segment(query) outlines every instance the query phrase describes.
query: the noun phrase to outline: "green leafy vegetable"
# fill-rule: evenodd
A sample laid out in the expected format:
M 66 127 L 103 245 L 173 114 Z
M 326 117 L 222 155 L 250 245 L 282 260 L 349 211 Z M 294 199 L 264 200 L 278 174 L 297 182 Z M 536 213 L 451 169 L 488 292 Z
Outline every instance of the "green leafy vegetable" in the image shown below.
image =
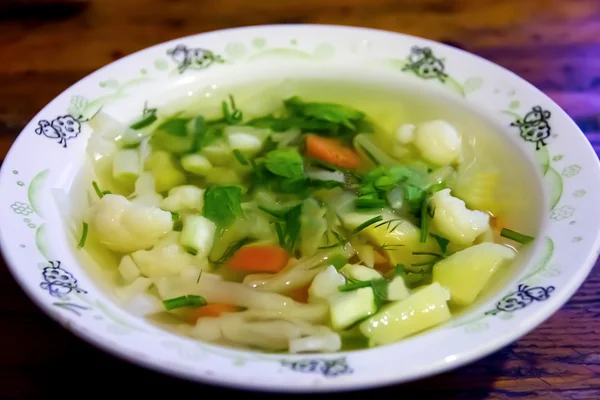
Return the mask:
M 195 116 L 189 123 L 190 134 L 194 137 L 193 151 L 198 151 L 211 144 L 223 136 L 223 124 L 217 122 L 207 121 L 201 116 Z
M 283 148 L 281 149 L 273 150 L 267 154 L 266 161 L 266 168 L 274 174 L 282 177 L 296 179 L 304 177 L 303 161 L 302 157 L 296 149 L 290 148 Z
M 216 186 L 206 189 L 204 196 L 204 203 L 203 216 L 215 223 L 220 228 L 225 228 L 235 221 L 235 219 L 242 216 L 243 212 L 241 206 L 241 188 L 237 186 Z
M 190 119 L 182 118 L 172 118 L 165 121 L 160 125 L 156 128 L 172 136 L 179 137 L 187 137 L 187 125 Z
M 304 133 L 308 132 L 332 136 L 339 136 L 354 135 L 360 131 L 365 132 L 373 130 L 372 126 L 365 120 L 365 116 L 362 112 L 341 104 L 312 102 L 305 102 L 298 97 L 294 96 L 283 101 L 288 115 L 278 117 L 271 115 L 253 119 L 245 124 L 259 128 L 266 128 L 278 132 L 282 132 L 294 128 L 298 128 Z
M 78 246 L 78 248 L 83 248 L 85 245 L 87 237 L 88 231 L 88 225 L 86 222 L 82 222 L 82 234 L 79 241 Z
M 283 218 L 275 222 L 275 226 L 280 246 L 286 250 L 291 254 L 294 254 L 300 234 L 301 222 L 302 204 L 298 204 L 284 212 Z
M 503 228 L 500 234 L 501 236 L 522 244 L 526 244 L 531 242 L 536 239 L 534 237 L 519 233 L 506 228 Z
M 356 130 L 355 123 L 361 120 L 365 117 L 364 113 L 344 105 L 331 103 L 303 102 L 299 97 L 295 96 L 285 100 L 284 104 L 287 110 L 293 115 L 315 120 L 320 121 L 324 121 L 345 126 L 351 130 Z
M 205 299 L 201 296 L 195 295 L 188 295 L 186 296 L 182 296 L 175 298 L 164 300 L 163 303 L 164 307 L 168 310 L 171 310 L 184 307 L 196 307 L 205 306 L 207 303 Z

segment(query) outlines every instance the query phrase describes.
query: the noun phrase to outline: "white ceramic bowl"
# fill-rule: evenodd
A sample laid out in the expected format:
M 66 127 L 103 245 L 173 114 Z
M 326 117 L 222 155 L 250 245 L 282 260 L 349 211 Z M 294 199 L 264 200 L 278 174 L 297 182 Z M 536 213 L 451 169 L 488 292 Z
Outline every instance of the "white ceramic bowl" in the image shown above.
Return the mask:
M 531 85 L 506 70 L 474 55 L 431 41 L 388 32 L 356 28 L 312 25 L 240 28 L 200 34 L 157 45 L 114 62 L 79 81 L 47 105 L 23 130 L 6 158 L 0 176 L 0 236 L 3 253 L 15 278 L 39 307 L 77 335 L 103 349 L 138 364 L 176 376 L 233 387 L 274 391 L 324 391 L 357 389 L 407 381 L 446 371 L 487 355 L 532 330 L 565 303 L 585 279 L 598 255 L 600 218 L 596 205 L 600 204 L 600 171 L 597 157 L 581 131 L 555 103 Z M 545 193 L 538 210 L 543 216 L 538 236 L 516 273 L 500 293 L 442 326 L 393 345 L 367 350 L 326 355 L 268 355 L 213 346 L 171 334 L 123 311 L 98 286 L 74 255 L 76 251 L 66 240 L 66 228 L 51 191 L 57 187 L 68 191 L 83 160 L 90 128 L 85 120 L 99 108 L 119 118 L 129 119 L 138 114 L 147 97 L 164 101 L 193 83 L 245 82 L 261 76 L 343 76 L 393 86 L 415 86 L 439 96 L 446 96 L 484 116 L 530 159 Z

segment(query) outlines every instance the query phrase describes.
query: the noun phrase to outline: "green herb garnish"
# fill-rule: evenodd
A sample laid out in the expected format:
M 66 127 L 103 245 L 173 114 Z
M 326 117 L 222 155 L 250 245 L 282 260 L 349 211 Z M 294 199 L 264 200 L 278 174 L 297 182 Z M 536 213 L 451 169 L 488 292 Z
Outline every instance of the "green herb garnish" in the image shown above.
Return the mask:
M 157 119 L 156 113 L 158 109 L 154 108 L 149 109 L 145 103 L 143 112 L 141 117 L 130 125 L 130 129 L 138 130 L 146 127 L 154 123 Z
M 243 212 L 241 206 L 241 188 L 237 186 L 215 186 L 207 189 L 204 195 L 204 201 L 203 216 L 215 223 L 220 228 L 226 228 L 238 218 L 242 216 Z
M 173 228 L 172 226 L 173 231 L 177 231 L 178 232 L 182 231 L 183 227 L 183 224 L 179 213 L 175 212 L 171 212 L 173 224 Z
M 519 243 L 522 244 L 527 244 L 535 240 L 535 237 L 530 236 L 523 234 L 517 232 L 506 228 L 503 228 L 501 231 L 500 236 L 504 237 Z
M 268 170 L 273 174 L 287 178 L 303 178 L 304 174 L 303 163 L 302 157 L 296 149 L 292 148 L 284 148 L 271 151 L 267 154 L 265 165 Z
M 87 237 L 88 231 L 88 225 L 86 222 L 82 222 L 82 234 L 79 241 L 78 246 L 78 248 L 83 248 L 85 245 Z
M 422 243 L 426 243 L 427 241 L 429 221 L 428 207 L 428 203 L 427 201 L 423 201 L 421 205 L 420 222 L 420 242 Z
M 351 232 L 354 234 L 356 234 L 360 232 L 370 226 L 378 222 L 382 221 L 383 217 L 380 215 L 377 216 L 372 218 L 362 223 Z
M 295 250 L 300 234 L 302 208 L 302 204 L 295 205 L 297 206 L 292 207 L 286 211 L 281 219 L 275 222 L 275 226 L 280 246 L 286 250 L 291 254 L 294 254 Z
M 196 307 L 205 306 L 207 303 L 205 299 L 201 296 L 195 295 L 188 295 L 186 296 L 182 296 L 175 298 L 164 300 L 163 303 L 164 307 L 168 310 L 171 310 L 184 307 Z
M 438 244 L 442 253 L 442 255 L 445 255 L 447 251 L 448 243 L 449 245 L 449 240 L 438 235 L 434 234 L 430 234 L 436 241 Z
M 233 152 L 234 155 L 238 161 L 241 165 L 246 166 L 250 165 L 250 163 L 243 153 L 238 149 L 234 149 Z
M 109 194 L 111 193 L 107 191 L 103 192 L 99 187 L 97 183 L 98 182 L 92 181 L 92 186 L 95 192 L 99 198 L 102 198 L 105 194 Z
M 364 197 L 360 197 L 355 200 L 355 204 L 357 208 L 361 209 L 382 208 L 386 206 L 386 201 L 382 199 Z
M 371 286 L 371 281 L 358 281 L 354 282 L 348 283 L 338 287 L 339 292 L 346 292 L 355 290 L 360 288 L 369 287 Z
M 229 100 L 229 104 L 225 101 L 222 102 L 223 119 L 227 124 L 231 125 L 235 125 L 241 122 L 243 118 L 243 114 L 241 110 L 237 109 L 233 96 L 231 94 L 228 96 Z
M 247 237 L 231 243 L 226 249 L 223 253 L 220 258 L 215 261 L 211 261 L 213 264 L 220 265 L 225 263 L 239 250 L 244 246 L 251 243 L 256 240 L 252 238 Z
M 374 279 L 369 281 L 361 281 L 351 282 L 344 285 L 339 286 L 338 289 L 341 292 L 346 292 L 355 290 L 367 287 L 371 287 L 373 291 L 375 300 L 375 304 L 377 308 L 381 307 L 387 299 L 388 293 L 388 286 L 389 282 L 384 279 Z
M 172 118 L 165 121 L 156 128 L 162 131 L 169 135 L 177 137 L 186 137 L 188 134 L 187 129 L 187 125 L 190 119 L 182 118 Z

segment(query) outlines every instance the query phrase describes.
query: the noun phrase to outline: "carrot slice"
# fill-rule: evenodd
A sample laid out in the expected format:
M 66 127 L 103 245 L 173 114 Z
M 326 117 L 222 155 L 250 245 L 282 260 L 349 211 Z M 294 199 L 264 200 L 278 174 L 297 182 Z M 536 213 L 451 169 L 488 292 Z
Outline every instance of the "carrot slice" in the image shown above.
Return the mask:
M 286 250 L 279 247 L 269 246 L 246 246 L 241 248 L 232 256 L 228 262 L 229 269 L 250 272 L 266 272 L 275 273 L 283 269 L 287 264 L 290 257 Z
M 289 292 L 288 296 L 294 300 L 295 301 L 303 303 L 307 303 L 308 301 L 308 290 L 310 286 L 310 284 L 293 290 Z
M 204 317 L 217 317 L 224 313 L 236 312 L 241 310 L 241 308 L 233 305 L 227 304 L 214 303 L 201 307 L 192 309 L 188 315 L 188 321 L 194 325 L 198 319 Z
M 339 141 L 335 139 L 322 137 L 314 135 L 307 135 L 306 140 L 306 151 L 308 156 L 314 158 L 319 159 L 328 163 L 344 168 L 355 169 L 360 166 L 361 160 L 358 154 L 351 148 L 345 146 Z

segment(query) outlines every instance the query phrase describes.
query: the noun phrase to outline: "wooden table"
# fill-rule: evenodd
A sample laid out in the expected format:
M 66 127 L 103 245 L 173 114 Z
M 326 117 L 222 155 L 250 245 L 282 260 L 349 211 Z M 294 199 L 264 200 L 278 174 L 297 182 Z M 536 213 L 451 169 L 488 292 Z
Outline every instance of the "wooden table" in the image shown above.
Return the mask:
M 45 6 L 0 10 L 0 158 L 4 156 L 21 129 L 45 104 L 74 82 L 101 66 L 152 44 L 195 33 L 236 26 L 281 23 L 321 23 L 362 26 L 402 32 L 441 41 L 483 56 L 517 73 L 547 93 L 572 116 L 596 148 L 600 150 L 600 0 L 289 0 L 213 0 L 198 1 L 152 0 L 61 0 L 72 5 L 52 5 L 52 0 L 44 0 Z M 586 282 L 569 303 L 539 328 L 512 345 L 480 361 L 449 373 L 414 383 L 371 392 L 368 396 L 393 396 L 399 399 L 425 398 L 460 399 L 600 399 L 600 268 L 598 264 Z M 3 265 L 0 269 L 0 398 L 47 397 L 51 395 L 76 396 L 93 392 L 114 396 L 117 386 L 123 385 L 138 395 L 165 392 L 186 398 L 227 394 L 225 390 L 183 382 L 132 366 L 105 354 L 69 334 L 39 311 L 20 290 Z

